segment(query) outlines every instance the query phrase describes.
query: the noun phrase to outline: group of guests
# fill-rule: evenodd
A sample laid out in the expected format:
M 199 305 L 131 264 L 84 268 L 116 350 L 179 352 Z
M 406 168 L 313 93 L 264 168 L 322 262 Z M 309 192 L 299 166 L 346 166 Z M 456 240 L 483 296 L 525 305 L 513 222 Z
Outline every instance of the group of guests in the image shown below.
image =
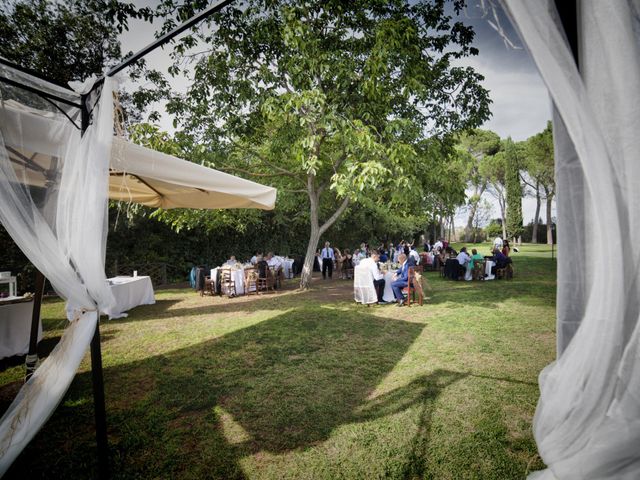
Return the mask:
M 316 252 L 316 257 L 317 267 L 322 273 L 323 279 L 332 278 L 334 267 L 340 268 L 339 274 L 343 277 L 348 279 L 352 276 L 353 269 L 363 261 L 376 255 L 376 262 L 385 262 L 402 263 L 401 256 L 403 254 L 410 267 L 420 264 L 422 260 L 413 243 L 409 243 L 403 240 L 396 245 L 390 242 L 388 246 L 382 244 L 376 249 L 370 247 L 369 244 L 364 242 L 351 253 L 350 249 L 346 248 L 342 252 L 339 248 L 331 246 L 330 242 L 325 242 L 324 247 Z
M 472 280 L 472 272 L 475 266 L 476 262 L 482 262 L 486 259 L 492 260 L 493 264 L 491 268 L 491 274 L 495 275 L 497 269 L 505 268 L 513 262 L 510 256 L 511 249 L 508 240 L 503 240 L 499 237 L 495 239 L 490 256 L 483 256 L 478 253 L 477 249 L 473 248 L 470 256 L 466 247 L 462 247 L 458 254 L 449 246 L 444 252 L 449 254 L 450 258 L 455 256 L 457 263 L 457 268 L 455 272 L 450 273 L 445 270 L 445 276 L 449 276 L 456 279 L 463 278 L 466 280 Z
M 365 258 L 360 261 L 360 271 L 367 274 L 372 282 L 376 292 L 378 304 L 382 305 L 392 303 L 384 301 L 383 296 L 386 282 L 384 278 L 384 274 L 379 270 L 379 262 L 382 261 L 382 257 L 378 250 L 371 251 L 370 256 Z M 391 286 L 397 306 L 402 307 L 406 303 L 402 290 L 407 287 L 409 278 L 409 267 L 411 266 L 408 256 L 401 252 L 397 257 L 400 266 L 393 275 Z

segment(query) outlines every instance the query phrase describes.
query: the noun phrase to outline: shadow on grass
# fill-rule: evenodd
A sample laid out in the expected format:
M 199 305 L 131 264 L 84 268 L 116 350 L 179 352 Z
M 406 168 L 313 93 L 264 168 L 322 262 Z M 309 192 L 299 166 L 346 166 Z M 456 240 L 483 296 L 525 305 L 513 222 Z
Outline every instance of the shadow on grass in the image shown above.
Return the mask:
M 414 441 L 415 454 L 409 458 L 410 470 L 423 469 L 411 459 L 422 457 L 427 443 L 431 405 L 441 390 L 466 374 L 438 371 L 406 386 L 370 400 L 369 396 L 403 356 L 422 330 L 423 325 L 349 312 L 336 316 L 334 312 L 303 307 L 210 341 L 162 355 L 104 370 L 113 478 L 244 478 L 239 458 L 260 452 L 281 453 L 308 448 L 329 438 L 333 430 L 343 424 L 358 422 L 400 411 L 418 403 L 424 404 L 420 428 Z M 65 400 L 48 423 L 17 460 L 5 478 L 89 478 L 96 473 L 90 373 L 77 376 Z M 69 436 L 69 425 L 74 425 L 73 442 Z

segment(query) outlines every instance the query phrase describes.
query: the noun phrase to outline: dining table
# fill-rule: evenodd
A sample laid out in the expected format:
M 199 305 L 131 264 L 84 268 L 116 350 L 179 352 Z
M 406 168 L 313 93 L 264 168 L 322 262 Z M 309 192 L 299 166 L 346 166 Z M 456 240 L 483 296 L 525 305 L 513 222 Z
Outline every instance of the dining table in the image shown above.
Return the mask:
M 29 347 L 33 308 L 33 297 L 24 297 L 10 296 L 0 300 L 0 359 L 17 355 L 24 355 L 28 353 Z M 42 324 L 41 321 L 38 327 L 38 341 L 42 340 Z
M 248 268 L 255 268 L 250 265 L 245 265 L 241 267 L 221 266 L 210 270 L 211 278 L 214 284 L 214 291 L 218 291 L 218 272 L 222 273 L 222 270 L 230 270 L 231 279 L 235 285 L 235 295 L 244 295 L 246 291 L 245 282 L 245 270 Z M 223 284 L 220 290 L 222 294 L 228 295 L 230 293 L 224 290 L 225 286 Z M 255 291 L 255 286 L 252 284 L 250 291 Z
M 109 284 L 117 304 L 117 313 L 109 316 L 110 320 L 127 316 L 126 312 L 131 309 L 137 306 L 155 304 L 155 296 L 150 276 L 118 276 L 108 279 Z

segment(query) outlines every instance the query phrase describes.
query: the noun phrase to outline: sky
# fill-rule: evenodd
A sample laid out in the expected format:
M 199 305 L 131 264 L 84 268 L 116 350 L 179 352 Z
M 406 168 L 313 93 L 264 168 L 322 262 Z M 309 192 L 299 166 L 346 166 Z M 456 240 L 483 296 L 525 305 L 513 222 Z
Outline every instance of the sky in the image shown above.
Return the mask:
M 516 141 L 524 140 L 543 130 L 547 122 L 551 117 L 551 105 L 546 88 L 528 51 L 524 48 L 514 28 L 502 11 L 498 10 L 498 18 L 504 34 L 517 48 L 507 46 L 501 35 L 488 22 L 493 19 L 492 15 L 485 16 L 483 10 L 478 7 L 479 0 L 468 0 L 468 7 L 460 16 L 460 20 L 473 27 L 476 34 L 473 45 L 481 51 L 477 56 L 464 59 L 461 64 L 471 66 L 485 77 L 483 85 L 490 92 L 492 117 L 481 127 L 494 131 L 502 138 L 510 137 Z M 154 32 L 159 25 L 137 21 L 131 23 L 129 31 L 123 33 L 121 37 L 123 51 L 136 51 L 154 41 Z M 153 52 L 146 57 L 149 66 L 165 72 L 171 63 L 168 47 Z M 525 224 L 530 222 L 535 214 L 535 199 L 526 197 L 523 201 L 523 215 Z M 188 85 L 188 79 L 174 77 L 171 81 L 176 91 L 185 91 Z M 164 113 L 159 124 L 165 130 L 173 132 L 172 119 Z M 491 196 L 487 194 L 487 199 L 494 205 L 492 218 L 499 218 L 499 208 Z M 157 4 L 155 0 L 134 0 L 137 6 Z M 460 225 L 467 220 L 462 211 L 455 218 L 456 225 Z M 162 113 L 164 107 L 160 104 L 153 107 Z

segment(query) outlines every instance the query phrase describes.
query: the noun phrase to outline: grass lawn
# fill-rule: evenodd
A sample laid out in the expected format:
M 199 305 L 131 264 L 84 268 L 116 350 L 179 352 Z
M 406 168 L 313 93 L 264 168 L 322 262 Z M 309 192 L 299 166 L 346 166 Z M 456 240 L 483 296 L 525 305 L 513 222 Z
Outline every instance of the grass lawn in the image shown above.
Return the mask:
M 207 478 L 326 479 L 424 478 L 429 479 L 516 479 L 542 467 L 530 429 L 538 396 L 537 375 L 555 356 L 555 263 L 547 246 L 523 246 L 514 258 L 516 276 L 512 281 L 454 282 L 442 279 L 435 273 L 429 273 L 424 307 L 364 306 L 354 304 L 350 281 L 314 279 L 312 291 L 295 292 L 295 279 L 281 293 L 231 299 L 204 297 L 185 289 L 156 291 L 157 305 L 135 308 L 128 318 L 102 323 L 102 338 L 112 477 L 118 479 L 203 479 Z M 66 396 L 50 420 L 14 464 L 5 478 L 85 479 L 96 475 L 96 459 L 89 354 Z M 64 325 L 62 301 L 47 301 L 44 307 L 45 350 L 60 337 Z M 4 410 L 19 387 L 23 369 L 14 366 L 0 373 L 0 412 Z

